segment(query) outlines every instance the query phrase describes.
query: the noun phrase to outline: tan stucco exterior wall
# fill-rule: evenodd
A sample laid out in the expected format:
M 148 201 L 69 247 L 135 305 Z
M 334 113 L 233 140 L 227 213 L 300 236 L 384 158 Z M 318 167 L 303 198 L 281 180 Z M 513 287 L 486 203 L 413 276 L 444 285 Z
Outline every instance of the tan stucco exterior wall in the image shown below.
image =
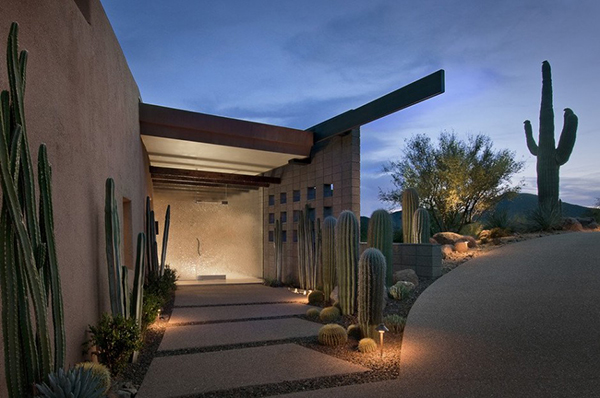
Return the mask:
M 146 159 L 139 133 L 138 105 L 139 92 L 120 47 L 99 1 L 90 0 L 89 24 L 73 0 L 5 0 L 0 3 L 0 89 L 8 88 L 5 60 L 6 41 L 11 21 L 20 23 L 19 48 L 29 50 L 25 104 L 27 127 L 34 163 L 40 142 L 46 143 L 53 170 L 53 189 L 55 230 L 62 283 L 67 340 L 67 363 L 74 364 L 82 359 L 81 345 L 86 339 L 86 330 L 89 324 L 97 323 L 102 312 L 109 309 L 104 232 L 104 189 L 106 177 L 115 179 L 117 200 L 121 203 L 123 197 L 131 199 L 131 230 L 133 234 L 143 231 L 145 194 L 149 192 Z M 4 361 L 0 361 L 0 376 L 4 379 Z M 3 381 L 0 385 L 0 396 L 6 396 Z
M 298 222 L 294 222 L 294 213 L 304 209 L 306 204 L 315 211 L 314 218 L 323 221 L 326 208 L 336 219 L 343 210 L 350 210 L 360 219 L 360 130 L 356 129 L 346 135 L 336 136 L 321 144 L 316 144 L 310 165 L 289 164 L 274 170 L 268 175 L 281 178 L 281 184 L 266 188 L 263 203 L 265 217 L 263 221 L 265 230 L 264 245 L 265 277 L 276 278 L 275 267 L 274 243 L 269 241 L 269 231 L 274 231 L 274 220 L 281 219 L 282 211 L 286 213 L 287 221 L 282 224 L 282 230 L 286 232 L 287 240 L 283 245 L 284 256 L 283 265 L 283 278 L 285 282 L 294 283 L 297 279 L 297 242 L 294 242 L 294 233 L 298 228 Z M 316 187 L 315 199 L 307 199 L 307 187 Z M 326 184 L 333 184 L 333 194 L 329 196 L 324 195 Z M 299 191 L 300 197 L 299 201 L 294 201 L 294 191 Z M 281 203 L 281 193 L 286 193 L 286 204 Z M 269 198 L 272 194 L 274 200 L 273 204 L 269 204 Z
M 177 270 L 180 280 L 195 280 L 200 275 L 226 275 L 227 280 L 251 277 L 262 277 L 263 260 L 262 255 L 262 198 L 263 194 L 262 189 L 227 196 L 227 205 L 216 203 L 196 203 L 194 195 L 190 193 L 174 191 L 155 191 L 153 204 L 160 233 L 157 238 L 159 258 L 161 254 L 165 214 L 167 205 L 171 205 L 170 216 L 170 225 L 166 263 Z M 200 242 L 199 251 L 197 238 Z

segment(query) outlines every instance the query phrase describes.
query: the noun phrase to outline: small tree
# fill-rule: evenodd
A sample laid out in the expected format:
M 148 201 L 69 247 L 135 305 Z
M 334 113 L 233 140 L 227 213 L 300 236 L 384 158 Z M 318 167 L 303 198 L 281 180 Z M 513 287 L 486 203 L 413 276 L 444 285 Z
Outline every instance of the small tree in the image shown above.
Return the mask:
M 491 209 L 503 198 L 514 195 L 520 191 L 520 185 L 512 186 L 510 180 L 514 175 L 522 170 L 524 162 L 514 161 L 515 153 L 508 150 L 493 151 L 491 138 L 482 134 L 469 137 L 466 142 L 459 140 L 454 133 L 442 132 L 438 139 L 438 145 L 434 146 L 430 138 L 422 134 L 417 135 L 407 140 L 403 158 L 397 161 L 393 161 L 384 166 L 384 172 L 390 174 L 395 189 L 385 192 L 380 190 L 380 199 L 395 204 L 401 204 L 402 191 L 407 188 L 415 188 L 421 199 L 421 205 L 429 211 L 436 226 L 442 231 L 459 231 L 461 227 L 474 221 L 485 211 Z

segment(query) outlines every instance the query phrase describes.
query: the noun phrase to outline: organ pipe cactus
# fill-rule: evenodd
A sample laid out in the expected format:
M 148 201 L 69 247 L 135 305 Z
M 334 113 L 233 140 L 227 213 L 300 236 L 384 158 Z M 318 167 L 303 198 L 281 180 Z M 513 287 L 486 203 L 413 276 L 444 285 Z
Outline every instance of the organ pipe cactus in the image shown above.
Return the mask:
M 418 208 L 415 212 L 413 216 L 413 239 L 414 243 L 429 243 L 430 235 L 430 219 L 428 211 L 422 208 Z
M 18 24 L 12 23 L 8 37 L 7 66 L 10 90 L 0 93 L 0 184 L 2 188 L 2 207 L 0 214 L 0 286 L 2 305 L 2 319 L 6 385 L 9 397 L 33 397 L 33 384 L 41 381 L 49 374 L 64 366 L 65 344 L 64 318 L 60 278 L 55 246 L 51 180 L 51 170 L 45 145 L 41 145 L 38 152 L 38 183 L 40 194 L 39 203 L 36 207 L 35 183 L 24 117 L 24 99 L 27 51 L 18 52 Z M 52 333 L 47 313 L 48 307 L 52 310 Z M 54 339 L 54 348 L 51 342 L 51 334 Z
M 375 327 L 382 322 L 385 285 L 385 277 L 386 265 L 385 258 L 381 252 L 374 248 L 368 248 L 363 253 L 359 260 L 358 293 L 358 321 L 361 331 L 363 337 L 376 337 Z
M 567 108 L 564 111 L 564 124 L 558 144 L 555 148 L 553 98 L 551 74 L 551 67 L 547 60 L 542 63 L 542 93 L 540 115 L 540 122 L 538 144 L 534 140 L 530 120 L 524 122 L 527 145 L 532 155 L 537 157 L 537 173 L 538 201 L 540 208 L 553 209 L 558 205 L 559 193 L 559 168 L 568 161 L 573 149 L 576 138 L 576 132 L 578 124 L 578 119 L 571 109 Z
M 393 228 L 391 216 L 386 210 L 380 209 L 372 213 L 368 226 L 367 247 L 377 248 L 384 255 L 386 262 L 386 286 L 391 286 L 393 283 Z
M 359 255 L 359 225 L 356 216 L 350 211 L 343 211 L 340 215 L 335 228 L 336 252 L 336 263 L 339 293 L 339 301 L 343 315 L 351 315 L 355 313 L 356 305 L 358 263 Z
M 413 222 L 413 215 L 417 208 L 418 208 L 419 200 L 418 194 L 416 190 L 412 188 L 408 188 L 403 191 L 402 196 L 402 217 L 403 239 L 403 243 L 417 243 L 413 241 L 414 234 L 412 230 Z
M 336 218 L 330 216 L 325 218 L 323 225 L 322 238 L 322 258 L 323 280 L 323 291 L 325 296 L 325 300 L 328 301 L 333 290 L 336 284 L 336 273 L 335 250 L 335 227 L 337 222 Z
M 317 260 L 316 251 L 316 239 L 315 224 L 310 218 L 310 207 L 306 204 L 304 211 L 300 210 L 298 232 L 298 272 L 300 288 L 313 290 L 316 289 L 317 268 L 316 265 Z
M 165 221 L 163 233 L 163 238 L 161 254 L 160 275 L 163 275 L 165 266 L 167 250 L 169 232 L 170 224 L 170 205 L 168 205 L 165 216 Z
M 283 245 L 282 232 L 280 220 L 276 220 L 275 224 L 274 237 L 275 253 L 276 275 L 276 279 L 278 283 L 282 283 L 282 273 L 283 251 Z

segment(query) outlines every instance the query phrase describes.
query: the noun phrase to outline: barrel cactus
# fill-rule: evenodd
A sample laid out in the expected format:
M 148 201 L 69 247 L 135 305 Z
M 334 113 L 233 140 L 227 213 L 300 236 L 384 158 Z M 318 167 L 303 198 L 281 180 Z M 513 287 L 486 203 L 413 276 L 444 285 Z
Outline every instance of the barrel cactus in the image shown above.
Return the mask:
M 88 370 L 100 381 L 103 388 L 104 394 L 108 394 L 112 384 L 112 381 L 109 369 L 104 365 L 99 363 L 87 362 L 83 362 L 76 365 L 75 369 L 83 368 L 84 370 Z
M 413 215 L 413 225 L 412 229 L 413 233 L 413 243 L 429 243 L 430 235 L 430 219 L 428 211 L 422 208 L 418 208 Z
M 347 331 L 348 337 L 356 340 L 360 340 L 362 338 L 362 334 L 359 325 L 355 324 L 353 324 L 348 326 Z
M 402 217 L 403 239 L 403 243 L 417 243 L 412 240 L 414 236 L 412 231 L 413 225 L 413 218 L 414 212 L 418 209 L 419 199 L 418 194 L 416 190 L 412 188 L 406 188 L 402 193 Z
M 320 329 L 318 333 L 318 340 L 321 344 L 329 346 L 338 346 L 346 343 L 348 338 L 347 333 L 344 327 L 340 325 L 336 324 L 327 324 Z
M 351 315 L 355 313 L 356 307 L 356 302 L 358 271 L 359 247 L 359 225 L 356 216 L 350 211 L 343 211 L 340 215 L 335 230 L 336 252 L 336 265 L 338 281 L 339 295 L 339 301 L 344 315 Z
M 324 308 L 320 313 L 319 316 L 322 322 L 331 322 L 335 321 L 341 316 L 341 312 L 340 311 L 337 307 L 332 306 Z
M 377 350 L 377 345 L 376 341 L 371 338 L 366 338 L 360 339 L 358 346 L 358 351 L 362 353 L 369 353 L 373 352 Z
M 391 216 L 386 210 L 380 209 L 372 213 L 368 226 L 367 247 L 379 249 L 384 256 L 386 261 L 386 286 L 391 286 L 393 283 L 393 228 Z
M 358 300 L 358 323 L 364 337 L 371 337 L 376 336 L 375 327 L 382 322 L 385 285 L 385 258 L 379 250 L 372 248 L 367 248 L 360 258 L 359 267 Z
M 336 284 L 336 274 L 335 251 L 335 227 L 337 222 L 336 218 L 329 216 L 324 219 L 322 231 L 322 268 L 323 272 L 322 276 L 323 282 L 323 292 L 327 301 L 328 301 L 331 294 Z
M 539 136 L 537 145 L 533 137 L 531 122 L 527 119 L 524 123 L 527 145 L 532 155 L 537 157 L 537 172 L 538 202 L 541 209 L 552 210 L 558 206 L 559 192 L 559 168 L 568 161 L 573 149 L 576 138 L 576 132 L 578 124 L 578 119 L 571 109 L 567 108 L 564 111 L 564 123 L 558 145 L 555 147 L 553 98 L 551 72 L 551 67 L 547 60 L 542 63 L 542 95 L 541 102 Z

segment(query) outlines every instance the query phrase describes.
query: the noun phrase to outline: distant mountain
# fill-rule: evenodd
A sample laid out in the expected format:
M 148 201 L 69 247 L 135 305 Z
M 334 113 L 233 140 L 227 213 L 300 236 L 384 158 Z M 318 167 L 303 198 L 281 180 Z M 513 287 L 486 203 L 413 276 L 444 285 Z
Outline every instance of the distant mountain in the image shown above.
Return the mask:
M 511 200 L 502 200 L 496 207 L 496 211 L 506 211 L 509 218 L 518 217 L 524 217 L 538 206 L 537 195 L 531 194 L 521 193 Z M 562 205 L 563 216 L 568 217 L 584 217 L 589 212 L 590 208 L 583 206 L 563 202 Z M 391 212 L 394 230 L 397 231 L 402 228 L 402 211 Z M 361 241 L 366 241 L 369 221 L 369 217 L 361 216 L 360 220 L 361 234 Z

